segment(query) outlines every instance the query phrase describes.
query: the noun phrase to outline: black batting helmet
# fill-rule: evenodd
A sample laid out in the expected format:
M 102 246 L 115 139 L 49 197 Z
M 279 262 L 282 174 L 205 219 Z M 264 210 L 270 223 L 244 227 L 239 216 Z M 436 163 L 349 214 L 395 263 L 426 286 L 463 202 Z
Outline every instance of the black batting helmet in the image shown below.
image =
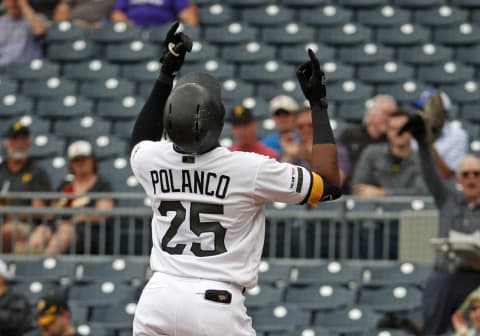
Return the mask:
M 218 139 L 221 133 L 223 127 L 225 111 L 224 107 L 222 103 L 220 83 L 213 77 L 207 73 L 192 72 L 185 75 L 179 79 L 167 100 L 164 112 L 164 124 L 167 135 L 170 139 L 181 152 L 192 154 L 202 154 L 218 146 Z

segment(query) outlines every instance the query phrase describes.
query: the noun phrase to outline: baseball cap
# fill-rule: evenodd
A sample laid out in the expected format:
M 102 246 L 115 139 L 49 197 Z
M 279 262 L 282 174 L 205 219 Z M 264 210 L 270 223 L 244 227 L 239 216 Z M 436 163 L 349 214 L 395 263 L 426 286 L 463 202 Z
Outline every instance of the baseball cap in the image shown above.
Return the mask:
M 76 159 L 74 158 L 81 157 L 87 157 L 92 156 L 92 148 L 91 144 L 87 141 L 83 140 L 77 140 L 70 144 L 67 151 L 67 155 L 69 160 Z
M 23 136 L 29 136 L 30 134 L 30 129 L 20 121 L 14 121 L 7 130 L 6 134 L 5 135 L 6 138 L 11 138 Z
M 0 276 L 8 279 L 9 278 L 11 277 L 10 272 L 9 274 L 8 268 L 6 264 L 3 260 L 0 259 Z
M 35 311 L 35 317 L 39 326 L 46 326 L 50 324 L 55 320 L 56 316 L 66 311 L 69 311 L 69 309 L 65 296 L 61 294 L 54 291 L 51 291 L 37 301 Z
M 255 118 L 253 114 L 252 110 L 248 109 L 241 105 L 237 105 L 232 108 L 231 114 L 229 120 L 233 125 L 237 125 L 251 123 L 249 122 L 255 121 Z
M 423 109 L 427 103 L 427 101 L 439 91 L 442 102 L 442 104 L 445 110 L 449 111 L 452 107 L 452 103 L 450 97 L 445 93 L 436 89 L 432 88 L 425 90 L 421 95 L 419 99 L 413 104 L 414 107 L 418 109 Z
M 276 114 L 281 111 L 288 113 L 292 113 L 298 110 L 299 106 L 297 102 L 291 97 L 286 95 L 280 95 L 271 99 L 269 106 L 269 110 L 272 115 Z

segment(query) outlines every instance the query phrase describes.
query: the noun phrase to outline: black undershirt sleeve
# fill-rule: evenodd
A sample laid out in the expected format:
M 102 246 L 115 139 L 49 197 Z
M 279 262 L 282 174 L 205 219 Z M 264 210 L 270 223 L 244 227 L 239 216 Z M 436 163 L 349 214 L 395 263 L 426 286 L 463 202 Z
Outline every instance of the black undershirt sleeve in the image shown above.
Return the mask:
M 136 120 L 133 129 L 130 141 L 130 151 L 138 143 L 145 140 L 156 141 L 160 141 L 163 134 L 163 111 L 168 97 L 172 89 L 173 82 L 173 78 L 161 73 L 158 79 L 155 81 L 154 86 L 146 102 Z

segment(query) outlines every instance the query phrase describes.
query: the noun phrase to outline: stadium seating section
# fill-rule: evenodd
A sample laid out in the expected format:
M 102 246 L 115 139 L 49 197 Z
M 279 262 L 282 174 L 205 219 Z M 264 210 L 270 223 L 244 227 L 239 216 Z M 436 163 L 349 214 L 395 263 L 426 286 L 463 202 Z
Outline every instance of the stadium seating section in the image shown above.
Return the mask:
M 246 305 L 258 335 L 278 336 L 323 335 L 377 335 L 381 336 L 411 335 L 406 327 L 402 330 L 387 322 L 387 317 L 399 321 L 407 319 L 415 320 L 421 303 L 421 292 L 429 270 L 417 264 L 392 262 L 372 265 L 366 263 L 313 261 L 309 262 L 265 259 L 260 263 L 259 286 L 245 290 Z M 143 286 L 151 274 L 146 258 L 97 257 L 93 259 L 88 257 L 26 258 L 11 256 L 6 258 L 9 268 L 14 275 L 9 281 L 13 290 L 27 293 L 33 308 L 37 299 L 52 289 L 65 293 L 68 298 L 74 324 L 82 335 L 111 336 L 131 333 L 131 324 L 135 307 Z M 29 336 L 40 335 L 33 328 Z M 313 333 L 304 333 L 309 329 Z
M 480 93 L 477 80 L 480 62 L 477 56 L 480 46 L 480 5 L 479 1 L 446 0 L 269 0 L 230 1 L 196 0 L 200 10 L 200 28 L 184 28 L 195 41 L 192 53 L 188 55 L 182 72 L 197 70 L 209 72 L 221 80 L 227 109 L 239 103 L 253 109 L 260 121 L 259 137 L 272 132 L 272 123 L 268 121 L 267 105 L 269 99 L 278 94 L 288 94 L 303 102 L 304 98 L 295 80 L 294 69 L 306 59 L 305 48 L 315 49 L 327 75 L 330 110 L 336 134 L 347 124 L 360 122 L 367 102 L 374 94 L 385 93 L 394 95 L 401 104 L 407 105 L 414 101 L 425 88 L 434 86 L 443 89 L 453 98 L 454 108 L 451 115 L 470 135 L 472 152 L 480 150 L 478 139 L 480 132 Z M 45 38 L 44 58 L 0 69 L 0 131 L 4 131 L 10 121 L 21 116 L 33 129 L 35 142 L 34 155 L 46 166 L 65 155 L 66 146 L 74 139 L 85 138 L 93 142 L 100 160 L 128 156 L 128 139 L 133 121 L 149 92 L 160 67 L 158 60 L 167 26 L 146 29 L 122 24 L 108 25 L 90 32 L 69 22 L 61 22 L 50 27 Z M 233 142 L 227 126 L 220 143 L 228 146 Z M 62 176 L 56 166 L 48 168 L 56 184 Z M 45 1 L 43 5 L 50 9 L 56 1 Z M 107 178 L 113 174 L 101 171 Z M 41 1 L 33 1 L 33 5 L 40 5 Z

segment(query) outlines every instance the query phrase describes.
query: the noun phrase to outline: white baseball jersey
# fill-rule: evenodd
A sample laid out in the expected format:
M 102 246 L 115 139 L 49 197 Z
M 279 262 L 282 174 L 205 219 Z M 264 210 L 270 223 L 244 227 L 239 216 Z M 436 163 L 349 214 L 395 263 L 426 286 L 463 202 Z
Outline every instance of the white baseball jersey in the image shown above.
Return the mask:
M 323 195 L 323 181 L 320 176 L 302 167 L 280 162 L 258 154 L 242 152 L 232 152 L 225 148 L 220 147 L 199 156 L 181 154 L 175 151 L 171 142 L 165 141 L 156 142 L 144 141 L 135 146 L 131 155 L 131 167 L 152 203 L 153 217 L 151 222 L 153 242 L 150 263 L 152 270 L 185 277 L 208 279 L 227 282 L 246 287 L 253 287 L 257 281 L 257 272 L 263 247 L 265 226 L 264 205 L 268 200 L 295 204 L 304 202 L 316 205 Z

